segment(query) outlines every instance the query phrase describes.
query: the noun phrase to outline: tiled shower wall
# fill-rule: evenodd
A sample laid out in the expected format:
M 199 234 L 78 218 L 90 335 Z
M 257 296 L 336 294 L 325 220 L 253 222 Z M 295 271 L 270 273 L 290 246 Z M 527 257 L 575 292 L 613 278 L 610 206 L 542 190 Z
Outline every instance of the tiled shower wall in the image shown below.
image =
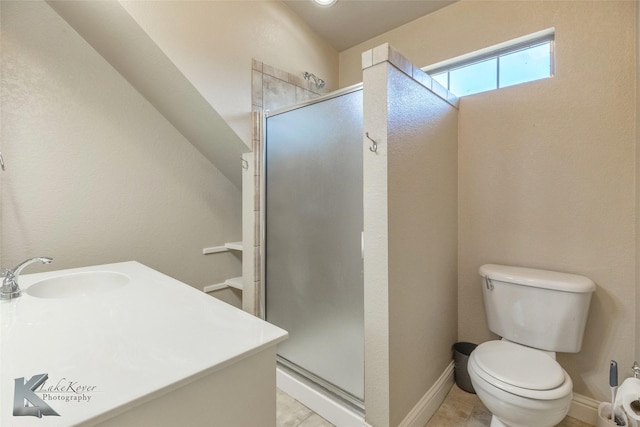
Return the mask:
M 244 174 L 251 175 L 243 178 L 243 241 L 244 245 L 243 258 L 243 277 L 244 281 L 243 304 L 243 309 L 257 316 L 264 317 L 264 309 L 261 305 L 262 296 L 261 257 L 260 239 L 261 231 L 261 207 L 262 152 L 263 112 L 276 110 L 315 98 L 323 94 L 313 83 L 304 79 L 302 75 L 298 76 L 275 68 L 254 59 L 252 63 L 252 113 L 253 117 L 252 152 L 243 157 Z
M 266 110 L 271 111 L 285 107 L 312 99 L 322 94 L 315 86 L 312 82 L 305 80 L 302 75 L 298 76 L 275 68 L 254 59 L 252 63 L 252 100 L 253 112 L 259 112 Z

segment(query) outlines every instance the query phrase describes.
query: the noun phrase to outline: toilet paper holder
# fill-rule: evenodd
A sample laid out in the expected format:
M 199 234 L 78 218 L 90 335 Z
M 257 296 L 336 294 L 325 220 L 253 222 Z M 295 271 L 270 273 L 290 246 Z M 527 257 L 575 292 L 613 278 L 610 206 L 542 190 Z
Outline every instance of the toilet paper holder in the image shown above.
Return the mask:
M 640 365 L 635 361 L 631 370 L 633 376 L 625 379 L 619 388 L 614 408 L 621 409 L 627 419 L 627 426 L 632 427 L 640 426 L 640 411 L 635 410 L 640 408 Z M 608 413 L 610 416 L 610 407 Z
M 634 363 L 631 369 L 633 374 L 633 377 L 639 379 L 640 379 L 640 366 L 637 361 L 634 361 Z

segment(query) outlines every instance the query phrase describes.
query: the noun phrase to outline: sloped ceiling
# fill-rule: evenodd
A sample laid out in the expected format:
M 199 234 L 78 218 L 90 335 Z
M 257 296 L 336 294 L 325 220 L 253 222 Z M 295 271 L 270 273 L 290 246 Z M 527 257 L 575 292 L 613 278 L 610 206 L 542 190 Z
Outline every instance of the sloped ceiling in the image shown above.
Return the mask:
M 123 7 L 116 1 L 51 1 L 46 2 L 68 23 L 134 87 L 224 175 L 237 187 L 241 189 L 241 153 L 249 150 L 245 144 L 210 104 L 141 28 Z

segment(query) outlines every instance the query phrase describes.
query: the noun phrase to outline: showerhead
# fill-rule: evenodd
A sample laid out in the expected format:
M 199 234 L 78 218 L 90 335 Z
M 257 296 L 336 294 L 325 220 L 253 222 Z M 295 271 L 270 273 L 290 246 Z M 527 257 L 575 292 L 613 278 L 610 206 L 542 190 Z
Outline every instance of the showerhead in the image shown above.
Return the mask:
M 326 84 L 324 80 L 316 76 L 315 74 L 307 72 L 304 72 L 303 76 L 305 80 L 309 81 L 313 80 L 317 88 L 323 88 Z

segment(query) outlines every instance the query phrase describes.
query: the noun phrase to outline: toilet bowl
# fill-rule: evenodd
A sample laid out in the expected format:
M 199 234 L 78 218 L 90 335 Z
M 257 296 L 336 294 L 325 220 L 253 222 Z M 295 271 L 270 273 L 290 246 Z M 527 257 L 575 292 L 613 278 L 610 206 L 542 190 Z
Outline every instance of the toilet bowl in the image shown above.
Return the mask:
M 549 427 L 557 425 L 568 413 L 572 397 L 572 382 L 568 374 L 554 359 L 554 354 L 507 341 L 488 341 L 478 346 L 471 354 L 468 364 L 468 370 L 471 381 L 478 396 L 493 415 L 491 427 Z

